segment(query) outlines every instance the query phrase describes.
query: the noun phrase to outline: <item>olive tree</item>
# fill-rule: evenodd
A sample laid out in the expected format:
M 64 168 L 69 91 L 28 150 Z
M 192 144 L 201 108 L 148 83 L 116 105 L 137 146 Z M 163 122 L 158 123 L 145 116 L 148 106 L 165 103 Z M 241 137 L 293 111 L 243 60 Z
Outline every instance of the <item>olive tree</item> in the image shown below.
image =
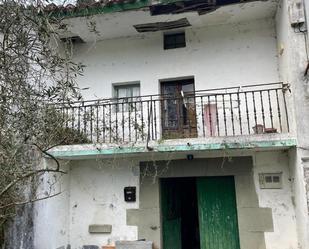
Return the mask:
M 1 244 L 6 243 L 4 235 L 11 221 L 24 206 L 39 200 L 53 197 L 50 193 L 38 196 L 36 189 L 39 183 L 39 178 L 46 174 L 66 174 L 62 171 L 58 160 L 49 153 L 49 149 L 60 144 L 65 144 L 75 142 L 81 137 L 69 128 L 62 128 L 66 117 L 55 108 L 53 103 L 70 102 L 81 98 L 76 82 L 76 77 L 82 74 L 83 66 L 71 61 L 71 45 L 69 41 L 63 42 L 59 39 L 58 32 L 63 27 L 61 20 L 53 18 L 45 9 L 49 2 L 44 0 L 0 0 L 0 7 L 0 218 Z M 43 156 L 48 157 L 55 161 L 55 166 L 48 168 L 40 166 Z

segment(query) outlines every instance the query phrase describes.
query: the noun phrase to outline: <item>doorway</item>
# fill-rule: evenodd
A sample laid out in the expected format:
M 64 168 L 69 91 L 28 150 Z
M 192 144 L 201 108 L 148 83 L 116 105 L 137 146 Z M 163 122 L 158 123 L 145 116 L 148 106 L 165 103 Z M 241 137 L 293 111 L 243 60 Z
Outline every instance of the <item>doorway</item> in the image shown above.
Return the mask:
M 199 177 L 177 178 L 169 178 L 161 179 L 161 207 L 162 227 L 163 249 L 224 249 L 240 249 L 238 227 L 236 202 L 235 185 L 233 176 L 222 176 L 218 177 Z
M 182 138 L 188 138 L 197 137 L 197 131 L 196 110 L 194 88 L 194 78 L 182 80 L 165 81 L 161 82 L 161 86 L 162 102 L 161 106 L 162 118 L 163 139 Z
M 198 216 L 197 197 L 196 185 L 195 178 L 167 178 L 161 180 L 161 197 L 162 221 L 163 249 L 182 249 L 180 248 L 200 249 Z

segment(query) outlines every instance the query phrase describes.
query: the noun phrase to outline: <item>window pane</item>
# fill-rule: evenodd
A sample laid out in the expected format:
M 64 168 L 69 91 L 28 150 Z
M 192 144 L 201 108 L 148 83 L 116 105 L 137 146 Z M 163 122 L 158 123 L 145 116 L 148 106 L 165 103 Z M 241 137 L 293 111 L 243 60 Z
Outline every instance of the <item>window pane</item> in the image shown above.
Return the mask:
M 185 35 L 185 34 L 183 31 L 182 33 L 170 34 L 165 34 L 164 37 L 164 49 L 168 49 L 184 47 L 186 46 Z
M 265 176 L 265 182 L 270 183 L 272 182 L 272 177 L 270 176 Z
M 134 86 L 136 87 L 133 87 L 132 91 L 133 89 L 132 93 L 133 92 L 132 96 L 139 96 L 140 94 L 140 87 L 139 86 Z
M 181 44 L 185 43 L 185 36 L 181 34 L 182 35 L 179 35 L 175 36 L 175 42 L 179 44 Z
M 126 92 L 126 97 L 132 97 L 132 87 L 128 86 L 125 88 Z
M 117 90 L 118 94 L 117 98 L 121 98 L 128 97 L 127 94 L 127 92 L 125 88 L 118 88 L 118 92 Z
M 194 84 L 192 83 L 188 84 L 186 84 L 182 85 L 182 88 L 183 92 L 193 92 L 194 90 Z
M 273 182 L 275 183 L 279 183 L 280 181 L 280 177 L 278 176 L 273 176 Z

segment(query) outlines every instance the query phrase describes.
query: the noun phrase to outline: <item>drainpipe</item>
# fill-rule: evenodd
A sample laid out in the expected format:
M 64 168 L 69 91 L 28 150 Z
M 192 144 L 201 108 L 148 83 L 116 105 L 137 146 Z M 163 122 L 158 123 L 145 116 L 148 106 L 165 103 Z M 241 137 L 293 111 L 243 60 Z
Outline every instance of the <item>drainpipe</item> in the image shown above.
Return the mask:
M 306 0 L 303 0 L 303 3 L 305 15 L 305 24 L 307 32 L 307 40 L 306 44 L 307 48 L 307 52 L 309 52 L 309 31 L 308 33 L 309 25 L 309 4 L 308 0 L 306 4 Z M 309 59 L 307 62 L 307 66 L 305 71 L 305 75 L 308 75 L 309 73 Z
M 309 2 L 307 2 L 307 5 L 305 1 L 306 0 L 303 0 L 303 2 L 305 13 L 306 23 L 308 27 L 309 13 Z

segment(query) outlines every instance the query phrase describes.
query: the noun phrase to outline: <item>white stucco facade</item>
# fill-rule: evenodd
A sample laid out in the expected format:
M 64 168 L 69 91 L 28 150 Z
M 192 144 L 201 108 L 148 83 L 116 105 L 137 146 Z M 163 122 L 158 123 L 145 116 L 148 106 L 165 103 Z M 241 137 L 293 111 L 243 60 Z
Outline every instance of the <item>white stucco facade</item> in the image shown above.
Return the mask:
M 100 247 L 107 244 L 112 244 L 118 240 L 131 240 L 142 239 L 137 236 L 145 230 L 138 231 L 138 226 L 127 225 L 128 217 L 128 210 L 139 209 L 139 188 L 144 188 L 144 176 L 139 173 L 139 161 L 149 160 L 149 157 L 114 159 L 93 159 L 73 161 L 67 164 L 68 174 L 59 183 L 59 188 L 63 191 L 60 196 L 40 203 L 35 221 L 36 227 L 36 248 L 66 248 L 67 244 L 74 248 L 81 248 L 85 245 L 95 245 Z M 260 220 L 256 217 L 249 219 L 250 213 L 245 215 L 247 220 L 239 222 L 250 231 L 262 232 L 264 223 L 268 224 L 265 233 L 265 248 L 285 249 L 298 248 L 298 238 L 296 231 L 295 205 L 293 203 L 293 192 L 287 151 L 270 151 L 268 152 L 245 152 L 241 155 L 252 157 L 253 164 L 252 173 L 254 184 L 254 190 L 257 195 L 259 208 L 269 208 L 272 216 L 266 216 L 268 220 Z M 278 173 L 282 173 L 282 189 L 260 189 L 259 173 Z M 133 203 L 124 202 L 123 188 L 127 186 L 137 186 L 137 201 Z M 112 232 L 107 234 L 92 234 L 88 232 L 89 226 L 94 224 L 108 224 L 112 226 Z M 242 208 L 243 199 L 251 192 L 245 193 L 249 185 L 246 180 L 240 180 L 237 185 L 239 189 L 238 204 Z M 196 158 L 217 157 L 223 154 L 218 152 L 212 154 L 202 153 L 196 154 Z M 171 160 L 185 158 L 184 154 L 169 155 Z M 187 173 L 180 173 L 184 176 L 195 176 L 188 168 Z M 245 233 L 240 233 L 240 240 L 248 240 Z M 162 175 L 153 178 L 154 187 Z M 144 220 L 145 224 L 155 224 L 151 219 L 148 221 Z M 237 178 L 242 179 L 241 175 L 235 174 Z M 147 197 L 157 199 L 156 195 Z M 210 175 L 218 173 L 209 171 Z M 160 159 L 154 155 L 153 159 Z M 229 157 L 234 158 L 232 153 Z M 148 227 L 143 229 L 152 230 Z M 51 242 L 46 245 L 46 241 Z M 155 209 L 151 212 L 156 213 Z
M 138 144 L 129 145 L 119 154 L 108 151 L 109 145 L 94 145 L 97 154 L 64 156 L 63 167 L 69 173 L 62 176 L 54 187 L 54 192 L 61 191 L 59 196 L 37 203 L 35 211 L 35 246 L 39 249 L 77 249 L 89 245 L 101 247 L 119 240 L 130 240 L 145 239 L 154 241 L 156 246 L 162 249 L 158 179 L 166 174 L 153 176 L 153 185 L 143 185 L 144 178 L 148 178 L 141 173 L 141 162 L 172 161 L 183 159 L 190 153 L 200 160 L 214 158 L 228 162 L 234 158 L 248 157 L 253 162 L 245 169 L 246 175 L 236 167 L 232 172 L 236 179 L 237 197 L 237 207 L 239 212 L 241 249 L 307 249 L 309 245 L 308 233 L 309 229 L 305 174 L 308 152 L 307 116 L 303 114 L 307 111 L 309 103 L 303 101 L 308 94 L 308 83 L 302 74 L 306 59 L 302 49 L 305 44 L 302 35 L 296 34 L 290 25 L 288 13 L 289 0 L 272 1 L 272 10 L 263 15 L 263 5 L 248 4 L 240 5 L 242 16 L 235 18 L 233 11 L 213 12 L 209 17 L 211 21 L 208 25 L 205 18 L 188 14 L 188 18 L 194 19 L 194 25 L 185 29 L 186 39 L 186 47 L 168 50 L 163 50 L 163 32 L 133 34 L 131 29 L 126 30 L 120 20 L 130 22 L 128 16 L 134 17 L 134 12 L 128 12 L 121 18 L 122 13 L 106 15 L 105 21 L 115 22 L 115 29 L 119 27 L 119 38 L 116 31 L 106 31 L 110 38 L 104 37 L 104 29 L 99 30 L 103 35 L 94 38 L 89 36 L 87 42 L 74 45 L 73 52 L 73 59 L 86 65 L 84 76 L 79 78 L 78 82 L 85 100 L 114 97 L 113 84 L 139 82 L 141 95 L 160 94 L 160 80 L 194 77 L 195 90 L 199 90 L 265 83 L 282 82 L 290 84 L 292 92 L 287 99 L 290 126 L 290 130 L 286 137 L 280 137 L 272 134 L 275 140 L 266 135 L 259 139 L 260 144 L 265 143 L 266 147 L 253 146 L 241 149 L 217 148 L 211 144 L 250 144 L 250 136 L 243 140 L 237 138 L 223 137 L 200 140 L 196 143 L 208 144 L 208 149 L 176 150 L 182 144 L 189 146 L 195 141 L 187 139 L 168 144 L 172 150 L 148 151 L 145 143 L 139 144 L 144 150 L 131 152 Z M 215 165 L 208 168 L 201 163 L 194 172 L 194 159 L 189 166 L 183 161 L 183 168 L 174 171 L 167 177 L 226 175 L 225 169 L 214 169 Z M 282 187 L 278 189 L 264 189 L 260 187 L 259 177 L 261 173 L 282 173 Z M 135 186 L 137 195 L 136 201 L 131 203 L 124 200 L 124 187 Z M 112 227 L 108 233 L 89 233 L 89 227 L 93 225 L 107 225 Z M 286 138 L 294 140 L 298 143 L 290 146 L 274 142 Z M 76 151 L 89 151 L 89 147 L 79 146 Z M 157 147 L 168 145 L 161 141 L 156 143 Z M 249 13 L 253 13 L 254 7 L 258 11 L 250 18 Z M 87 33 L 81 30 L 81 36 L 86 37 Z M 251 201 L 250 193 L 257 195 Z M 250 218 L 251 210 L 256 217 Z M 227 15 L 231 15 L 230 19 L 223 19 Z M 46 187 L 50 178 L 46 178 Z M 161 18 L 168 20 L 168 15 Z M 103 27 L 107 24 L 98 22 Z M 139 15 L 145 18 L 145 13 Z
M 141 36 L 121 38 L 77 45 L 74 51 L 74 59 L 86 65 L 84 75 L 79 82 L 80 88 L 90 88 L 82 92 L 86 99 L 107 98 L 112 98 L 112 83 L 140 82 L 141 95 L 159 94 L 159 80 L 194 76 L 196 90 L 202 90 L 223 87 L 237 86 L 264 83 L 279 82 L 278 65 L 278 57 L 276 39 L 275 24 L 273 19 L 268 18 L 259 20 L 252 20 L 247 23 L 222 25 L 200 28 L 186 28 L 186 40 L 187 44 L 185 48 L 163 50 L 163 32 L 152 33 Z
M 123 191 L 125 186 L 139 186 L 139 168 L 134 161 L 122 160 L 91 160 L 89 161 L 80 161 L 71 163 L 70 180 L 70 205 L 71 209 L 70 232 L 73 236 L 71 244 L 72 248 L 77 248 L 81 245 L 102 245 L 121 240 L 137 240 L 137 227 L 131 227 L 126 225 L 126 209 L 138 208 L 138 202 L 130 203 L 124 201 Z M 100 234 L 97 235 L 89 234 L 88 227 L 91 224 L 112 224 L 112 233 L 104 235 Z M 87 167 L 84 166 L 87 162 Z
M 292 188 L 292 182 L 289 165 L 289 156 L 287 152 L 281 152 L 277 153 L 269 152 L 260 152 L 255 154 L 254 160 L 255 182 L 259 199 L 259 203 L 261 207 L 267 207 L 272 209 L 273 221 L 274 226 L 272 232 L 265 232 L 266 248 L 271 248 L 278 249 L 283 247 L 290 248 L 298 248 L 299 244 L 298 245 L 297 227 L 296 220 L 295 205 L 293 202 L 293 198 L 294 194 Z M 259 189 L 258 174 L 261 173 L 267 173 L 267 172 L 271 173 L 276 172 L 283 172 L 283 188 L 279 190 L 263 189 Z

